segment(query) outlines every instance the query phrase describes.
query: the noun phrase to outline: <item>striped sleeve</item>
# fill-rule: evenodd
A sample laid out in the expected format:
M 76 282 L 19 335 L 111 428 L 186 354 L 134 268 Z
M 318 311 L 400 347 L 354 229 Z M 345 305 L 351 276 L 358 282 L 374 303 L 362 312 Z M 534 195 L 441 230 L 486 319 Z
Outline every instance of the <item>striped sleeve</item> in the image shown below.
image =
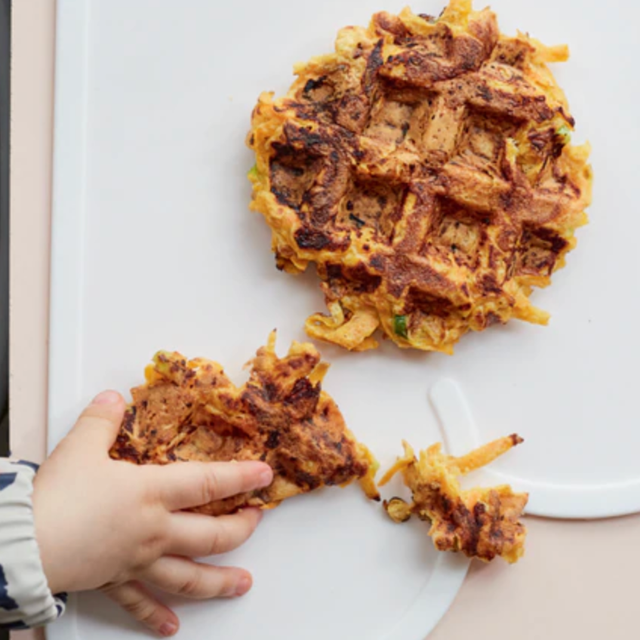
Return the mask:
M 38 467 L 33 463 L 0 458 L 0 628 L 11 629 L 23 629 L 47 624 L 55 620 L 65 612 L 66 594 L 53 595 L 49 589 L 44 573 L 36 540 L 31 498 L 33 489 L 33 479 Z

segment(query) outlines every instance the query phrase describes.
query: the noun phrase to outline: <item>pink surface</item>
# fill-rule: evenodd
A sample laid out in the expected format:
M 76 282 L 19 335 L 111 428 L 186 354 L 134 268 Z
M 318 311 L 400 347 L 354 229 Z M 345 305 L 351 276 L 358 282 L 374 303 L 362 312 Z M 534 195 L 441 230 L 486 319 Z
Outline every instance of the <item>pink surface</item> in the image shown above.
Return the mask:
M 633 637 L 636 620 L 635 572 L 640 573 L 640 555 L 635 551 L 640 533 L 640 516 L 590 522 L 552 521 L 528 517 L 529 534 L 526 557 L 514 567 L 497 562 L 489 566 L 474 564 L 455 603 L 429 639 L 449 640 L 467 637 L 496 640 L 563 640 L 567 638 L 619 640 Z M 54 35 L 55 6 L 53 0 L 31 0 L 13 3 L 12 148 L 11 205 L 11 442 L 14 455 L 38 461 L 42 460 L 45 449 L 48 325 L 48 290 Z M 34 632 L 14 632 L 11 637 L 19 640 L 42 637 Z

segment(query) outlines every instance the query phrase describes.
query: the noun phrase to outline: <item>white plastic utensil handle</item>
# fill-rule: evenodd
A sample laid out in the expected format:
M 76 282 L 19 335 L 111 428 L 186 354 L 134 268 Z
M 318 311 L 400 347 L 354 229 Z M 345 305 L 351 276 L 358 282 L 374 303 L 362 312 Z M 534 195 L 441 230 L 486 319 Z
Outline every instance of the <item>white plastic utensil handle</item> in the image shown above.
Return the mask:
M 559 484 L 529 481 L 485 468 L 478 472 L 486 483 L 511 484 L 516 490 L 529 492 L 527 512 L 534 515 L 556 518 L 584 519 L 612 517 L 640 511 L 640 481 L 635 480 L 626 482 L 592 485 Z M 430 399 L 439 421 L 447 450 L 451 455 L 461 455 L 482 444 L 472 413 L 458 384 L 450 379 L 441 379 L 430 389 Z

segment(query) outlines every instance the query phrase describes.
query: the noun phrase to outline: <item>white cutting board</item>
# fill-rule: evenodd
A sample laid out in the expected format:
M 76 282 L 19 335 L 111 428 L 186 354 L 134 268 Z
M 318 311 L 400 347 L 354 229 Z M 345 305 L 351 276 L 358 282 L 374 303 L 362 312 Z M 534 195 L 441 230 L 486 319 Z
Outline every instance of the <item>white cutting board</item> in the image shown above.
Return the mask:
M 275 271 L 267 225 L 247 208 L 250 191 L 245 175 L 254 160 L 243 144 L 252 108 L 261 89 L 287 90 L 294 62 L 331 50 L 339 26 L 366 23 L 374 10 L 400 11 L 406 0 L 283 0 L 238 2 L 207 0 L 58 0 L 51 321 L 49 447 L 56 446 L 89 398 L 105 387 L 126 391 L 142 380 L 142 368 L 159 347 L 216 359 L 234 376 L 275 326 L 279 329 L 279 350 L 284 353 L 291 339 L 304 339 L 303 320 L 325 306 L 313 273 L 297 278 Z M 527 30 L 548 44 L 569 42 L 573 60 L 555 69 L 577 119 L 577 140 L 590 139 L 596 179 L 590 225 L 578 232 L 579 244 L 551 288 L 534 294 L 534 302 L 554 315 L 547 329 L 516 322 L 463 338 L 454 356 L 403 352 L 391 345 L 363 354 L 349 354 L 328 345 L 320 348 L 333 365 L 324 387 L 336 398 L 352 430 L 373 449 L 385 468 L 400 451 L 403 437 L 419 448 L 444 438 L 450 452 L 460 453 L 477 443 L 516 431 L 527 440 L 479 478 L 488 482 L 507 477 L 517 488 L 531 491 L 529 512 L 558 517 L 602 517 L 640 510 L 639 430 L 636 409 L 640 339 L 637 334 L 640 219 L 634 191 L 640 134 L 636 121 L 640 82 L 634 63 L 640 56 L 636 27 L 640 5 L 619 0 L 602 6 L 573 0 L 495 0 L 503 31 Z M 386 520 L 380 508 L 365 501 L 355 486 L 295 499 L 268 514 L 255 537 L 244 548 L 221 561 L 243 565 L 254 573 L 255 587 L 249 596 L 232 602 L 178 603 L 183 638 L 243 639 L 257 636 L 282 640 L 421 640 L 442 616 L 463 580 L 468 562 L 455 556 L 435 554 L 421 522 L 399 527 Z M 93 594 L 74 599 L 67 616 L 47 632 L 52 640 L 106 640 L 147 636 L 101 596 Z M 428 0 L 412 5 L 416 12 L 439 13 L 444 3 Z

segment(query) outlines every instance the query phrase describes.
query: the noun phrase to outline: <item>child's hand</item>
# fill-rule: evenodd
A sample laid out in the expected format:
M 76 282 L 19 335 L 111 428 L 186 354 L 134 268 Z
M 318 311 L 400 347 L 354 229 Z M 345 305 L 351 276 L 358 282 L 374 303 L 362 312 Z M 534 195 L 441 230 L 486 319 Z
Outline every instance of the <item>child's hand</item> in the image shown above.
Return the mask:
M 108 452 L 115 439 L 122 420 L 125 404 L 121 396 L 114 392 L 104 392 L 85 410 L 72 430 L 43 465 L 36 476 L 33 499 L 36 534 L 46 575 L 52 593 L 101 588 L 136 618 L 164 636 L 177 632 L 178 618 L 145 589 L 139 581 L 146 582 L 168 592 L 196 598 L 231 597 L 244 594 L 251 586 L 251 575 L 242 569 L 199 564 L 190 559 L 228 551 L 247 541 L 260 520 L 260 511 L 249 508 L 235 515 L 214 517 L 179 511 L 271 484 L 272 472 L 268 465 L 260 462 L 224 463 L 185 462 L 162 466 L 138 466 L 110 459 Z

